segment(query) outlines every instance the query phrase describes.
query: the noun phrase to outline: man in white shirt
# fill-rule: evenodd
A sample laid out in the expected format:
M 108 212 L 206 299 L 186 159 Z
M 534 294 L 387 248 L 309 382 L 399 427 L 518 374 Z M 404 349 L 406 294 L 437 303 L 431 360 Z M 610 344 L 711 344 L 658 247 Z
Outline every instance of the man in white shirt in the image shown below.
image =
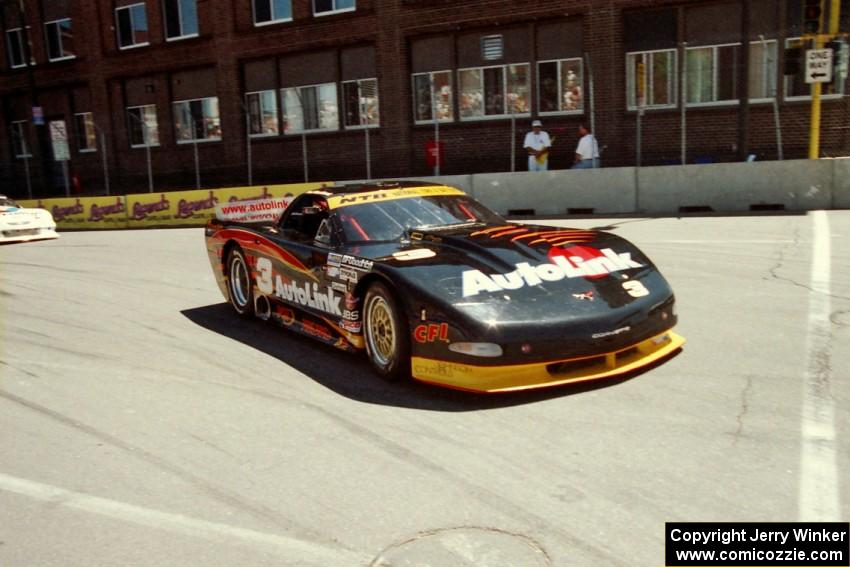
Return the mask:
M 540 120 L 534 120 L 532 123 L 532 130 L 526 134 L 523 146 L 528 154 L 528 171 L 547 171 L 548 167 L 548 155 L 551 145 L 551 141 L 547 132 L 542 131 L 542 124 Z
M 577 169 L 596 168 L 600 167 L 599 159 L 600 157 L 598 143 L 595 137 L 586 126 L 582 125 L 579 128 L 580 139 L 575 152 L 575 164 L 572 169 Z

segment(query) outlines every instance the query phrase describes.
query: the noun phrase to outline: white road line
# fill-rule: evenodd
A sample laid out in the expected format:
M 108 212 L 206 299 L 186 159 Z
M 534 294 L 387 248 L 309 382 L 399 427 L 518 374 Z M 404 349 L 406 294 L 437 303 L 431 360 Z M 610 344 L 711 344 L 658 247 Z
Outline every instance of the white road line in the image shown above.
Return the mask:
M 803 521 L 840 521 L 839 491 L 836 452 L 836 438 L 833 397 L 830 391 L 831 369 L 830 351 L 831 329 L 830 273 L 831 247 L 828 218 L 825 211 L 812 212 L 813 225 L 812 258 L 806 350 L 806 367 L 802 405 L 802 438 L 799 518 Z
M 92 513 L 135 524 L 201 538 L 220 541 L 226 539 L 262 546 L 268 550 L 275 551 L 298 565 L 307 564 L 322 567 L 329 565 L 367 565 L 371 558 L 342 548 L 303 541 L 295 538 L 251 530 L 156 510 L 72 491 L 7 475 L 0 473 L 0 491 L 6 491 L 63 507 Z

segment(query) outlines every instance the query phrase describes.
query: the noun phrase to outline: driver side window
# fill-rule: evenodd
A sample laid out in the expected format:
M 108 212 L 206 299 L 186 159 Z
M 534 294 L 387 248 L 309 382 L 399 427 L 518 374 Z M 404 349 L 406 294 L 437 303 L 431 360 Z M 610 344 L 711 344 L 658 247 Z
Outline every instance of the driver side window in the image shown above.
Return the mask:
M 281 229 L 294 238 L 306 241 L 312 241 L 317 238 L 322 227 L 327 236 L 327 243 L 330 239 L 330 230 L 327 225 L 328 219 L 328 210 L 327 203 L 319 197 L 311 195 L 303 195 L 295 200 L 289 207 L 281 222 Z

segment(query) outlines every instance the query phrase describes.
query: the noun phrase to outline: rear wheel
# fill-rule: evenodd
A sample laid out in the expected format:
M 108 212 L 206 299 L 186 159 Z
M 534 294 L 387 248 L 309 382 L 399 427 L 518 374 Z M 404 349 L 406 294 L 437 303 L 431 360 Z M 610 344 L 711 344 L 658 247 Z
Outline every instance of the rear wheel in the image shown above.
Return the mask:
M 227 258 L 226 269 L 228 285 L 228 291 L 229 301 L 234 310 L 241 316 L 248 316 L 252 315 L 254 311 L 252 282 L 250 272 L 244 252 L 238 247 L 234 247 L 229 253 Z
M 406 319 L 400 309 L 397 301 L 387 286 L 379 282 L 375 282 L 368 289 L 364 303 L 364 322 L 366 347 L 371 364 L 382 378 L 393 381 L 408 377 L 410 373 L 410 347 Z

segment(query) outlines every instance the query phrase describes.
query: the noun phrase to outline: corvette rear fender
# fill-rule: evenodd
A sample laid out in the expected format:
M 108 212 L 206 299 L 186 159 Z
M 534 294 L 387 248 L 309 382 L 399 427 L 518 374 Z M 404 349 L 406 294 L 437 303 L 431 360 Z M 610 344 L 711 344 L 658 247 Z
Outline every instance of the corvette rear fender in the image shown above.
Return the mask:
M 230 291 L 228 285 L 229 276 L 228 275 L 226 266 L 228 257 L 233 249 L 239 247 L 239 243 L 235 240 L 231 239 L 226 242 L 222 248 L 221 255 L 219 259 L 222 278 L 220 285 L 226 298 L 230 298 Z
M 234 240 L 230 240 L 225 243 L 222 249 L 221 261 L 222 269 L 223 270 L 226 263 L 227 258 L 233 248 L 237 247 L 238 243 Z

